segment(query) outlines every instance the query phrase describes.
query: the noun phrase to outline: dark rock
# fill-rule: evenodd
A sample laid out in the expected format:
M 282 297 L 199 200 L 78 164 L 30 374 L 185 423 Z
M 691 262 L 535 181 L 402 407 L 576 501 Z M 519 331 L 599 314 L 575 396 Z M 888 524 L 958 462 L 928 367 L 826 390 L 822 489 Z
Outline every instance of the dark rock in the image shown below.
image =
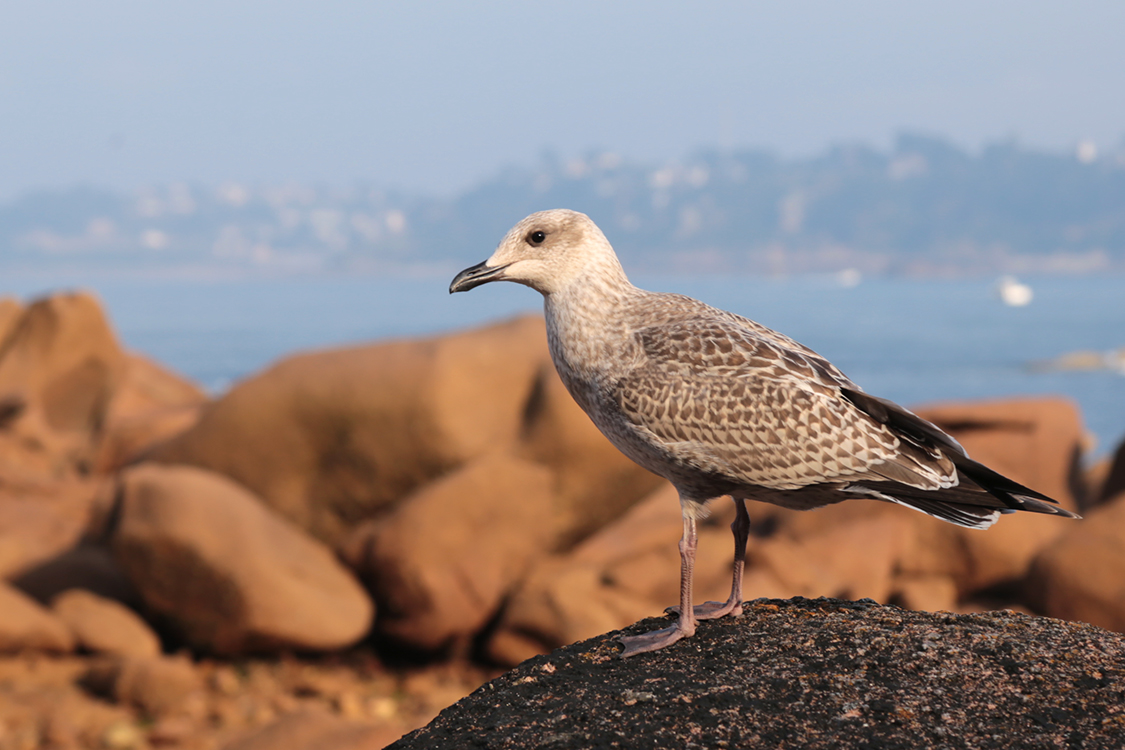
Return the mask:
M 1125 636 L 1087 625 L 1003 612 L 968 615 L 906 611 L 869 601 L 758 599 L 747 606 L 744 617 L 702 623 L 695 636 L 661 651 L 621 661 L 616 631 L 531 659 L 443 711 L 434 721 L 390 746 L 395 749 L 447 747 L 500 748 L 913 748 L 1120 748 L 1125 740 Z M 649 630 L 659 622 L 648 619 L 627 629 L 634 634 Z

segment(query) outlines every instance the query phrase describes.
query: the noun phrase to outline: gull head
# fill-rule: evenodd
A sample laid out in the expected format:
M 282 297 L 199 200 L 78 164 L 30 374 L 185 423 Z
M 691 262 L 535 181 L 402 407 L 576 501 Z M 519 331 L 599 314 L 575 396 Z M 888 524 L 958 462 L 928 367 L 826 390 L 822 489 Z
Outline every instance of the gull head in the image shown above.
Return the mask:
M 598 227 L 583 213 L 562 209 L 555 209 L 532 214 L 515 225 L 506 235 L 490 258 L 457 274 L 449 288 L 450 293 L 467 291 L 488 282 L 503 280 L 524 284 L 546 295 L 555 293 L 599 270 L 623 274 L 612 248 Z

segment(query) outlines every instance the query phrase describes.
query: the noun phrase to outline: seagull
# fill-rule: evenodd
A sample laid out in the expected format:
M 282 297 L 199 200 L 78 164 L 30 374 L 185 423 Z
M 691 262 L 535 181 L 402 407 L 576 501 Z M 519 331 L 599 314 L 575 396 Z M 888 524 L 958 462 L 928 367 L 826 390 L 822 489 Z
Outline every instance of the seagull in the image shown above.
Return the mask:
M 574 211 L 559 209 L 534 213 L 512 227 L 489 259 L 457 274 L 449 288 L 451 294 L 501 280 L 523 284 L 543 294 L 549 348 L 556 370 L 572 397 L 616 448 L 646 469 L 668 480 L 678 491 L 682 514 L 680 601 L 673 626 L 640 635 L 621 637 L 623 657 L 658 650 L 694 634 L 698 621 L 742 613 L 742 579 L 750 522 L 745 501 L 755 500 L 803 511 L 858 497 L 901 504 L 959 526 L 985 530 L 1002 514 L 1024 511 L 1078 518 L 1051 499 L 972 460 L 954 439 L 929 422 L 888 400 L 868 395 L 826 359 L 788 337 L 748 319 L 682 295 L 647 291 L 631 285 L 610 243 L 589 216 Z M 692 591 L 698 520 L 706 515 L 708 501 L 730 495 L 736 507 L 732 585 L 728 600 L 693 606 Z

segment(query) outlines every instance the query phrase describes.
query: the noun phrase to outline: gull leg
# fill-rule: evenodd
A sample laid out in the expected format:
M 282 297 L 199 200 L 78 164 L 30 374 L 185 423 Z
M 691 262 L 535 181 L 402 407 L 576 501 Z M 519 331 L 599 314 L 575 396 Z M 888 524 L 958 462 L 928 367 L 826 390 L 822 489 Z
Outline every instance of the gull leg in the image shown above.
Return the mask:
M 734 554 L 731 593 L 726 602 L 709 601 L 694 607 L 694 614 L 697 620 L 715 619 L 727 615 L 739 616 L 742 612 L 742 583 L 745 564 L 745 553 L 749 535 L 750 521 L 744 498 L 734 498 L 736 509 L 736 517 L 731 526 L 734 539 Z M 681 611 L 676 606 L 667 610 L 674 612 Z
M 745 564 L 745 554 L 749 535 L 750 521 L 744 498 L 734 498 L 736 509 L 736 517 L 731 526 L 734 539 L 734 554 L 731 593 L 726 603 L 707 602 L 694 608 L 697 619 L 713 619 L 729 614 L 737 617 L 742 614 L 742 583 Z
M 696 629 L 696 619 L 692 603 L 692 592 L 694 565 L 697 546 L 696 520 L 693 509 L 685 506 L 683 516 L 683 535 L 680 542 L 681 565 L 680 606 L 677 622 L 670 627 L 635 636 L 623 636 L 619 639 L 625 648 L 621 654 L 623 658 L 637 654 L 661 649 L 683 638 L 693 635 Z

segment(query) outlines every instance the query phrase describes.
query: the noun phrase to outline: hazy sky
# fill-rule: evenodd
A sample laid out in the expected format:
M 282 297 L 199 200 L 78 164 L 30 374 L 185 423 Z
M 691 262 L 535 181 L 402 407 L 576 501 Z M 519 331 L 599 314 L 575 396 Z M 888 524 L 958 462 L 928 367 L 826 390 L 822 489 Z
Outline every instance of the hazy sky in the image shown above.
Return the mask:
M 34 187 L 87 183 L 126 187 L 182 180 L 209 184 L 231 179 L 255 183 L 290 180 L 343 184 L 356 180 L 430 191 L 456 190 L 506 165 L 533 163 L 545 148 L 567 157 L 596 147 L 646 159 L 675 159 L 703 146 L 767 147 L 785 154 L 808 154 L 845 139 L 885 147 L 900 129 L 938 133 L 968 147 L 1014 136 L 1026 145 L 1065 150 L 1088 138 L 1103 148 L 1120 147 L 1125 129 L 1125 4 L 1118 0 L 1026 1 L 944 0 L 733 2 L 442 2 L 175 0 L 5 0 L 0 7 L 0 199 Z

